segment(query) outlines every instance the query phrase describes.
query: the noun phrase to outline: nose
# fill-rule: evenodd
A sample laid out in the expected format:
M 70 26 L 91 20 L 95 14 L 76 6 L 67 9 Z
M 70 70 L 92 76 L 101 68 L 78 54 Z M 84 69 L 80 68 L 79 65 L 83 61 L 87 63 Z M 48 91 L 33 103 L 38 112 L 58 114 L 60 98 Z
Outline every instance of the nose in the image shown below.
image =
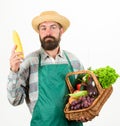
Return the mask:
M 51 35 L 51 29 L 49 27 L 46 29 L 46 33 L 47 35 Z

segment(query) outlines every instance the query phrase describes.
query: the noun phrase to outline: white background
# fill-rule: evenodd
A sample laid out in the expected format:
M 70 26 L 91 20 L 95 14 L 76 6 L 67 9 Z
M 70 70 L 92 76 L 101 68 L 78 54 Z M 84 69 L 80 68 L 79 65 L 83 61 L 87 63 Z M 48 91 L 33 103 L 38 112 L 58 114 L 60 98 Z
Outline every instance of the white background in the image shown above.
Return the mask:
M 16 30 L 19 34 L 21 38 L 23 45 L 25 55 L 26 55 L 40 47 L 38 34 L 32 29 L 31 22 L 34 16 L 38 15 L 41 11 L 48 10 L 53 10 L 57 11 L 67 17 L 71 21 L 71 25 L 68 30 L 64 33 L 62 37 L 61 46 L 65 49 L 73 53 L 81 60 L 84 65 L 86 69 L 92 65 L 92 69 L 102 67 L 109 65 L 117 70 L 116 71 L 120 74 L 120 55 L 119 57 L 120 51 L 119 47 L 120 37 L 120 5 L 119 0 L 59 0 L 61 1 L 55 0 L 36 0 L 38 1 L 32 0 L 0 0 L 0 44 L 1 42 L 0 51 L 0 126 L 29 126 L 29 121 L 30 123 L 31 116 L 27 107 L 25 103 L 20 106 L 14 107 L 10 105 L 7 99 L 7 93 L 6 89 L 8 72 L 9 72 L 9 59 L 12 47 L 13 47 L 12 34 L 12 30 Z M 89 122 L 85 123 L 84 122 L 84 126 L 111 126 L 120 125 L 119 112 L 120 114 L 120 81 L 119 78 L 113 86 L 114 90 L 110 98 L 105 104 L 100 113 L 98 117 Z

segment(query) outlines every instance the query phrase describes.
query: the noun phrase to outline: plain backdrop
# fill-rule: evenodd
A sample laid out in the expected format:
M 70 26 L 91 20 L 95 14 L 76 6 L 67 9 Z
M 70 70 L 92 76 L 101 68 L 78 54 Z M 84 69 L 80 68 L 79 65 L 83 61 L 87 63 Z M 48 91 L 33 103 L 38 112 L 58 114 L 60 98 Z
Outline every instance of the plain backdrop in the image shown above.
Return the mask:
M 19 33 L 23 45 L 25 56 L 31 52 L 36 50 L 40 48 L 40 44 L 38 34 L 32 29 L 31 22 L 34 16 L 38 15 L 41 12 L 47 10 L 53 10 L 57 11 L 65 16 L 70 20 L 71 24 L 67 31 L 63 34 L 61 42 L 61 47 L 75 54 L 81 61 L 84 65 L 86 69 L 91 66 L 93 69 L 101 67 L 108 65 L 112 67 L 120 74 L 120 49 L 119 45 L 120 41 L 120 4 L 119 0 L 0 0 L 0 44 L 1 42 L 0 51 L 0 126 L 29 126 L 29 121 L 30 123 L 31 116 L 27 107 L 25 103 L 19 106 L 14 107 L 8 102 L 6 84 L 7 86 L 7 78 L 9 71 L 9 59 L 12 48 L 13 48 L 12 31 L 15 30 Z M 84 123 L 84 126 L 113 126 L 120 125 L 119 112 L 120 114 L 120 81 L 119 78 L 113 86 L 113 92 L 111 96 L 105 104 L 100 112 L 98 116 L 91 121 Z

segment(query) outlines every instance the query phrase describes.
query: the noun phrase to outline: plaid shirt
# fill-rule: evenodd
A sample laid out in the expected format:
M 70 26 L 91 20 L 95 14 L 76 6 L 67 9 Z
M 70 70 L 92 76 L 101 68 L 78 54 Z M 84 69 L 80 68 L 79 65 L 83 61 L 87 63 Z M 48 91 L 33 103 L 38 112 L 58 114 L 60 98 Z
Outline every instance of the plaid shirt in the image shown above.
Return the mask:
M 8 76 L 7 91 L 7 96 L 10 103 L 15 106 L 22 104 L 24 102 L 24 98 L 25 99 L 29 109 L 32 114 L 35 105 L 38 98 L 38 73 L 39 59 L 39 55 L 41 55 L 41 67 L 42 65 L 53 64 L 68 64 L 68 62 L 65 55 L 64 54 L 62 50 L 61 49 L 59 54 L 57 54 L 57 55 L 55 59 L 54 59 L 51 57 L 41 48 L 41 49 L 34 52 L 28 55 L 21 64 L 20 67 L 19 71 L 15 73 L 15 72 L 10 71 Z M 65 51 L 70 61 L 74 71 L 80 70 L 84 69 L 83 65 L 80 62 L 74 55 L 67 51 Z

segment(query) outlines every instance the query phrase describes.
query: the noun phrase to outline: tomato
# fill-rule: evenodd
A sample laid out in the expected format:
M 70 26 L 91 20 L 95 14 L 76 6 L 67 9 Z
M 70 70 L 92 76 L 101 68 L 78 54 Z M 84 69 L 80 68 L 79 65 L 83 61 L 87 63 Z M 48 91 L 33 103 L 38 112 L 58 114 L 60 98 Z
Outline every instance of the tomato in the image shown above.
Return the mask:
M 80 82 L 79 84 L 76 85 L 76 89 L 79 90 L 80 90 L 81 86 Z

